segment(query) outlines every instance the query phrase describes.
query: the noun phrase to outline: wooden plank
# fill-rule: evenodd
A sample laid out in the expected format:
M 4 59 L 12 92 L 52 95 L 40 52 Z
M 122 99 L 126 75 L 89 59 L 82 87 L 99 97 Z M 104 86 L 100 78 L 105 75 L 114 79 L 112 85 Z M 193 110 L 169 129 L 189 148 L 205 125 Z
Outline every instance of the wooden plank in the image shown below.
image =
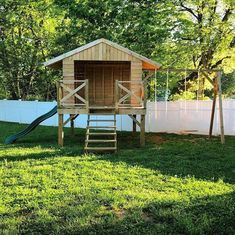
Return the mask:
M 117 58 L 115 58 L 119 61 L 123 60 L 122 59 L 122 51 L 118 50 L 117 51 Z
M 71 118 L 71 114 L 70 113 L 70 117 L 66 118 L 68 119 L 63 123 L 63 126 L 65 126 L 70 122 Z
M 73 120 L 74 115 L 70 114 L 70 122 L 71 132 L 71 136 L 74 136 L 75 132 L 74 134 L 74 118 Z
M 109 143 L 112 142 L 110 143 L 115 142 L 117 141 L 113 139 L 114 140 L 102 139 L 93 139 L 91 140 L 86 140 L 86 142 L 91 143 Z
M 74 64 L 64 64 L 63 69 L 63 70 L 67 71 L 65 70 L 69 71 L 70 69 L 70 71 L 73 70 L 74 70 Z
M 91 49 L 91 56 L 92 60 L 95 60 L 95 47 L 94 45 Z
M 99 45 L 98 47 L 99 44 L 95 46 L 94 45 L 95 49 L 94 60 L 99 60 Z
M 119 98 L 119 91 L 118 84 L 118 80 L 115 80 L 115 106 L 116 112 L 118 110 Z
M 86 104 L 87 112 L 89 109 L 89 81 L 87 78 L 85 84 L 86 84 L 85 87 L 85 96 Z
M 136 123 L 133 119 L 133 133 L 136 133 Z M 136 121 L 137 120 L 136 117 L 136 115 L 133 115 L 133 117 Z M 139 126 L 140 128 L 140 125 Z
M 111 69 L 111 91 L 112 99 L 112 103 L 114 103 L 114 88 L 115 90 L 114 85 L 115 87 L 114 82 L 114 75 L 113 66 Z
M 116 147 L 86 147 L 85 150 L 88 150 L 101 151 L 116 150 Z
M 58 109 L 58 113 L 61 114 L 87 114 L 88 112 L 86 108 L 80 108 L 82 107 L 76 108 L 74 108 L 74 106 L 70 108 L 62 108 Z
M 141 115 L 141 119 L 140 134 L 140 145 L 141 147 L 145 146 L 145 115 Z
M 140 122 L 136 119 L 136 115 L 128 115 L 133 121 L 133 130 L 134 128 L 134 123 L 135 125 L 135 133 L 136 131 L 136 123 L 140 128 L 141 126 Z M 134 133 L 134 130 L 133 131 Z
M 103 133 L 99 132 L 93 132 L 95 133 L 90 132 L 89 135 L 97 136 L 98 135 L 102 136 L 103 135 L 107 136 L 108 135 L 112 135 L 112 136 L 117 134 L 113 132 L 101 132 Z
M 207 79 L 214 87 L 214 81 L 207 75 L 205 71 L 200 71 Z
M 79 60 L 84 60 L 84 51 L 81 51 L 79 54 Z
M 86 86 L 86 82 L 85 82 L 79 86 L 75 89 L 73 90 L 70 88 L 61 83 L 60 86 L 65 90 L 69 92 L 69 93 L 60 100 L 61 103 L 66 101 L 67 100 L 71 97 L 74 96 L 84 103 L 86 103 L 86 100 L 76 93 L 84 87 Z
M 102 60 L 107 60 L 106 49 L 106 44 L 103 43 L 102 46 Z
M 219 100 L 219 108 L 220 124 L 221 139 L 221 143 L 223 144 L 225 143 L 224 130 L 223 112 L 222 97 L 221 81 L 221 72 L 218 72 L 217 75 L 218 92 Z
M 64 139 L 63 124 L 63 114 L 59 114 L 58 117 L 59 122 L 58 125 L 58 145 L 62 147 L 64 143 Z
M 74 64 L 74 62 L 72 57 L 68 57 L 64 59 L 63 60 L 63 68 L 65 64 L 66 66 L 68 64 L 69 65 Z
M 213 137 L 212 136 L 213 128 L 214 121 L 214 117 L 216 104 L 217 95 L 218 91 L 218 87 L 217 84 L 216 79 L 214 79 L 213 84 L 213 100 L 211 114 L 210 126 L 209 131 L 209 138 Z
M 111 60 L 111 49 L 109 45 L 105 44 L 106 46 L 106 60 Z
M 72 56 L 70 57 L 74 60 L 80 60 L 80 53 L 77 53 Z
M 58 82 L 65 84 L 69 84 L 80 83 L 84 83 L 85 82 L 85 78 L 84 80 L 76 80 L 72 79 L 74 80 L 61 80 Z
M 141 104 L 142 103 L 142 99 L 136 95 L 134 91 L 129 90 L 125 87 L 119 83 L 118 86 L 118 87 L 122 89 L 126 92 L 127 92 L 127 96 L 128 95 L 123 101 L 123 96 L 119 101 L 119 103 L 123 102 L 127 97 L 132 96 L 134 96 L 140 103 Z
M 99 60 L 103 60 L 103 48 L 102 50 L 103 46 L 103 43 L 100 43 L 98 46 L 99 50 L 98 54 L 99 52 L 98 57 Z
M 104 68 L 102 68 L 102 94 L 103 104 L 105 104 L 105 83 L 104 72 Z

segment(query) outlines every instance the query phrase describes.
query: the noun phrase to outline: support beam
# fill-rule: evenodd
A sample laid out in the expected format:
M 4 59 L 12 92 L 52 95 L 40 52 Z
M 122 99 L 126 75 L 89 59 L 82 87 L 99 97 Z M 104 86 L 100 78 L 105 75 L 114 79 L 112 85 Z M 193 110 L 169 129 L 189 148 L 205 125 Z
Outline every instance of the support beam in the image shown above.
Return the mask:
M 64 124 L 63 121 L 63 114 L 59 114 L 58 116 L 59 116 L 58 131 L 58 145 L 62 147 L 63 145 L 64 139 L 63 124 Z
M 74 116 L 76 115 L 70 114 L 70 122 L 71 132 L 71 136 L 74 136 Z
M 209 133 L 209 140 L 212 136 L 214 122 L 214 118 L 216 103 L 217 95 L 218 91 L 217 80 L 215 79 L 213 79 L 213 100 L 211 114 L 210 126 Z
M 207 79 L 212 85 L 214 85 L 214 81 L 207 75 L 205 71 L 201 71 L 201 72 Z
M 137 114 L 128 114 L 128 116 L 134 121 L 132 122 L 136 124 L 140 127 L 141 126 L 140 122 L 137 120 L 136 115 Z
M 222 98 L 222 94 L 221 81 L 221 72 L 218 72 L 217 75 L 218 92 L 219 100 L 219 108 L 220 124 L 220 129 L 221 139 L 221 143 L 223 144 L 225 143 L 224 130 L 223 114 Z
M 141 147 L 145 146 L 145 115 L 141 115 L 141 119 L 140 132 L 140 145 Z
M 132 119 L 133 125 L 133 133 L 136 133 L 136 122 L 133 120 Z M 136 121 L 136 115 L 133 115 L 133 117 Z

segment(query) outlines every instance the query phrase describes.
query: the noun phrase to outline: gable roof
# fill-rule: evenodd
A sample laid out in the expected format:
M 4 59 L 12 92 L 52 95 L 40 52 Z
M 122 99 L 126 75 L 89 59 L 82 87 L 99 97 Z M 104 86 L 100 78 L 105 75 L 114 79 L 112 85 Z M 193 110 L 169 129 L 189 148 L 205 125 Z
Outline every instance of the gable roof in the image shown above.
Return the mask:
M 141 55 L 115 43 L 106 39 L 101 38 L 80 47 L 68 52 L 58 56 L 45 62 L 44 61 L 44 66 L 49 66 L 51 65 L 59 62 L 66 58 L 71 56 L 80 52 L 96 45 L 100 43 L 106 43 L 106 44 L 124 52 L 141 60 L 153 66 L 157 69 L 161 67 L 162 66 L 158 63 Z

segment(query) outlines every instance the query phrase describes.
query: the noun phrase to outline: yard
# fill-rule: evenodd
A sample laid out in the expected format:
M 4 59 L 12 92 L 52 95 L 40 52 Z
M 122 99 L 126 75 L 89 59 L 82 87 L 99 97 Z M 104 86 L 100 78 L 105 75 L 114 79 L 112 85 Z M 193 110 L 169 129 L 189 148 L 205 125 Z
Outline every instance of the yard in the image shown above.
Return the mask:
M 183 136 L 164 134 L 147 134 L 147 145 L 142 149 L 138 147 L 139 142 L 138 135 L 134 136 L 127 132 L 119 133 L 119 150 L 118 154 L 96 155 L 84 155 L 82 151 L 84 144 L 84 130 L 77 129 L 75 138 L 65 138 L 65 148 L 57 148 L 57 128 L 41 126 L 24 139 L 13 145 L 3 145 L 5 137 L 22 129 L 23 125 L 0 122 L 0 159 L 1 163 L 0 172 L 0 234 L 7 234 L 235 234 L 235 137 L 226 137 L 226 144 L 222 146 L 218 137 L 214 137 L 211 141 L 201 136 Z M 67 128 L 65 135 L 70 135 Z

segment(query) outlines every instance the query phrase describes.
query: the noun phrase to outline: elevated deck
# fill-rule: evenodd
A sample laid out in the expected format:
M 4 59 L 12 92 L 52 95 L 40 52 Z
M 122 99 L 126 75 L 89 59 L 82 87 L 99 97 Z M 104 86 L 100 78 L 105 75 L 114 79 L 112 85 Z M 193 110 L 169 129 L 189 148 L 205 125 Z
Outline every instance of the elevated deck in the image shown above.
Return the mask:
M 103 96 L 103 105 L 99 98 L 99 104 L 94 102 L 94 97 L 91 97 L 91 93 L 89 90 L 89 79 L 84 80 L 63 80 L 58 83 L 58 92 L 57 90 L 58 98 L 58 112 L 59 118 L 58 141 L 59 145 L 63 146 L 63 138 L 64 140 L 63 127 L 70 122 L 72 131 L 73 134 L 74 130 L 74 120 L 81 114 L 88 114 L 88 118 L 92 115 L 115 115 L 120 114 L 129 115 L 133 122 L 133 132 L 136 132 L 136 126 L 138 125 L 140 129 L 140 145 L 144 147 L 145 141 L 144 135 L 145 131 L 145 123 L 146 105 L 144 81 L 140 80 L 128 81 L 120 81 L 116 80 L 113 88 L 114 92 L 113 96 L 108 98 L 108 105 L 105 104 L 106 102 L 105 96 Z M 84 149 L 86 152 L 92 150 L 110 150 L 117 151 L 117 140 L 115 135 L 115 140 L 111 141 L 116 145 L 111 147 L 90 147 L 87 145 L 95 142 L 100 143 L 100 139 L 90 139 L 90 123 L 88 123 L 86 137 L 85 147 Z M 64 122 L 64 114 L 69 114 L 69 118 Z M 106 138 L 102 138 L 103 143 L 106 143 Z M 141 115 L 140 120 L 137 119 L 137 115 Z M 103 129 L 105 129 L 105 126 L 101 126 Z M 116 126 L 115 128 L 115 134 L 116 132 Z
M 63 80 L 58 83 L 58 114 L 70 114 L 74 115 L 79 114 L 96 114 L 94 113 L 103 114 L 117 114 L 146 115 L 146 107 L 144 87 L 144 83 L 142 80 L 130 81 L 120 81 L 116 80 L 115 85 L 115 93 L 113 97 L 113 101 L 110 105 L 105 105 L 105 96 L 103 104 L 98 104 L 91 102 L 91 98 L 89 95 L 89 80 Z

